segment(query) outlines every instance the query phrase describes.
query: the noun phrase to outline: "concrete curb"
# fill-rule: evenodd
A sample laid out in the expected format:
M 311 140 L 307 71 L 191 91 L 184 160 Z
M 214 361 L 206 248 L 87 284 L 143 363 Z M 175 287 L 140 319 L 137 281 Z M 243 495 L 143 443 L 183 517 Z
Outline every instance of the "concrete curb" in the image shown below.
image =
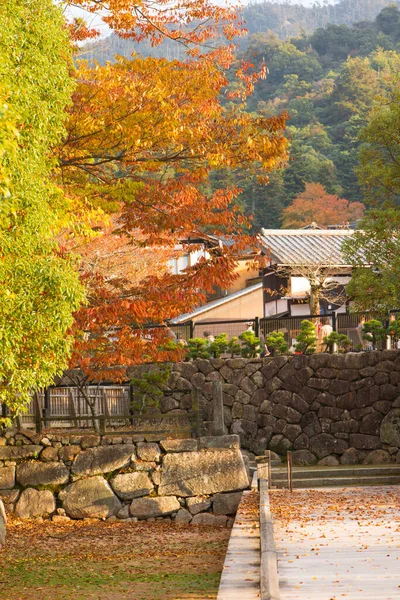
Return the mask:
M 253 516 L 245 515 L 242 511 L 242 507 L 248 494 L 254 493 L 255 489 L 252 485 L 252 490 L 243 491 L 242 499 L 239 505 L 234 525 L 230 537 L 218 592 L 217 600 L 260 600 L 260 549 L 259 528 L 255 525 Z
M 260 535 L 261 555 L 260 576 L 261 600 L 280 600 L 279 581 L 277 566 L 277 553 L 275 547 L 274 539 L 273 524 L 271 515 L 267 481 L 261 478 L 259 482 L 260 496 Z

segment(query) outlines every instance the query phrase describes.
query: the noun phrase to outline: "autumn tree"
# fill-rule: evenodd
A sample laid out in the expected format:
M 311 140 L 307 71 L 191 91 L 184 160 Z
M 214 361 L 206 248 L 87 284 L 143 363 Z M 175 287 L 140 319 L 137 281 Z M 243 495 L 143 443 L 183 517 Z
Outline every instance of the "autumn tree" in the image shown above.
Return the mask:
M 149 268 L 150 275 L 141 279 L 110 277 L 97 263 L 89 271 L 82 264 L 82 278 L 90 287 L 90 303 L 75 315 L 75 345 L 70 365 L 81 369 L 80 385 L 107 379 L 124 380 L 127 367 L 139 363 L 182 357 L 182 350 L 172 345 L 166 328 L 149 326 L 159 324 L 200 304 L 217 283 L 225 288 L 233 281 L 237 252 L 255 242 L 245 233 L 250 224 L 234 201 L 239 190 L 232 186 L 208 193 L 208 179 L 211 169 L 248 169 L 266 180 L 269 171 L 280 164 L 287 144 L 284 134 L 286 115 L 271 118 L 245 113 L 242 99 L 259 75 L 246 72 L 246 65 L 237 68 L 238 85 L 228 104 L 222 104 L 221 97 L 229 85 L 225 70 L 231 63 L 231 49 L 220 46 L 206 50 L 204 44 L 221 27 L 226 37 L 230 38 L 233 16 L 217 8 L 213 25 L 196 27 L 176 35 L 169 5 L 161 22 L 138 15 L 146 7 L 129 1 L 109 2 L 109 22 L 118 33 L 140 39 L 145 34 L 157 44 L 160 34 L 177 36 L 190 51 L 186 61 L 134 57 L 103 66 L 80 62 L 76 73 L 77 81 L 66 137 L 58 152 L 59 166 L 58 180 L 69 198 L 74 223 L 72 239 L 85 222 L 89 230 L 94 220 L 108 214 L 116 215 L 118 238 L 125 248 L 132 249 L 132 265 L 136 262 L 135 251 L 140 245 L 164 250 L 164 257 L 179 245 L 182 254 L 203 247 L 190 242 L 190 238 L 200 240 L 212 235 L 213 243 L 197 262 L 178 275 L 165 270 L 153 251 L 153 261 L 159 268 Z M 181 5 L 188 19 L 208 17 L 209 5 L 206 1 Z M 65 231 L 65 246 L 71 244 L 71 236 Z M 199 57 L 189 49 L 195 46 L 202 51 Z M 222 243 L 228 235 L 235 245 Z M 98 252 L 108 252 L 102 245 Z M 85 2 L 93 9 L 95 3 Z
M 2 283 L 0 295 L 0 343 L 2 359 L 0 369 L 0 399 L 14 412 L 23 408 L 29 400 L 31 391 L 50 384 L 66 365 L 73 340 L 67 333 L 72 324 L 72 313 L 79 307 L 83 294 L 72 259 L 59 252 L 54 237 L 64 214 L 64 199 L 62 193 L 51 181 L 50 176 L 55 161 L 51 158 L 53 147 L 59 143 L 65 131 L 65 107 L 69 104 L 73 83 L 69 75 L 71 56 L 61 13 L 51 0 L 38 0 L 22 3 L 17 0 L 4 0 L 0 7 L 0 228 L 1 250 L 0 279 Z
M 327 194 L 323 186 L 316 183 L 307 183 L 305 187 L 305 191 L 298 196 L 289 207 L 283 210 L 283 226 L 287 228 L 299 228 L 314 222 L 321 227 L 325 227 L 336 224 L 344 226 L 351 221 L 355 221 L 363 216 L 364 210 L 363 204 L 359 202 L 348 202 L 346 199 L 340 198 L 336 195 Z

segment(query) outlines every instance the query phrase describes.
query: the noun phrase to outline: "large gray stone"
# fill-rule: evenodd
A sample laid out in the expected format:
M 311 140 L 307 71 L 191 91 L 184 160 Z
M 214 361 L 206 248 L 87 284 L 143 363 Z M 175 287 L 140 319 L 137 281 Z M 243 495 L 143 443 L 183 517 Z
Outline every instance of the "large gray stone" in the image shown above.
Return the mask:
M 6 515 L 3 502 L 0 499 L 0 548 L 5 544 L 6 534 L 6 521 L 7 523 Z
M 130 514 L 134 517 L 141 519 L 151 518 L 169 515 L 180 510 L 181 507 L 179 502 L 175 496 L 159 496 L 154 498 L 146 497 L 133 500 L 130 506 Z
M 331 454 L 341 454 L 347 449 L 348 445 L 345 440 L 337 439 L 333 436 L 327 433 L 321 433 L 311 438 L 310 443 L 310 451 L 314 454 L 320 459 Z
M 372 451 L 366 456 L 364 460 L 364 464 L 381 464 L 390 463 L 391 459 L 390 454 L 386 451 L 382 449 L 377 449 Z
M 0 469 L 0 490 L 9 489 L 13 488 L 15 484 L 15 466 L 7 466 Z
M 163 460 L 163 469 L 159 493 L 162 497 L 172 495 L 186 497 L 219 492 L 245 489 L 248 485 L 247 475 L 242 455 L 239 449 L 226 449 L 228 450 L 172 454 L 166 455 Z
M 161 454 L 160 448 L 157 443 L 153 443 L 139 442 L 137 445 L 137 452 L 139 460 L 158 462 L 160 458 Z
M 238 435 L 232 435 L 210 436 L 199 437 L 199 450 L 206 449 L 210 450 L 231 449 L 240 449 L 240 439 Z
M 197 450 L 197 439 L 169 439 L 167 440 L 163 440 L 159 443 L 165 452 L 189 452 Z
M 22 446 L 0 446 L 0 460 L 10 460 L 26 458 L 37 458 L 42 450 L 44 446 L 34 445 L 24 445 Z
M 44 463 L 36 461 L 21 463 L 17 468 L 16 476 L 18 483 L 24 487 L 32 486 L 51 485 L 56 486 L 68 483 L 70 474 L 69 470 L 62 462 L 54 462 Z
M 72 518 L 80 519 L 92 517 L 95 518 L 107 518 L 117 514 L 123 506 L 106 480 L 98 476 L 78 480 L 70 485 L 60 492 L 59 497 L 68 516 Z
M 354 434 L 350 434 L 350 446 L 351 446 L 357 449 L 364 450 L 371 450 L 378 449 L 381 445 L 379 437 L 370 435 L 356 433 Z
M 135 446 L 128 444 L 123 445 L 101 446 L 88 449 L 77 456 L 72 467 L 72 472 L 77 475 L 93 475 L 110 472 L 128 466 L 135 450 Z
M 25 518 L 40 517 L 52 514 L 55 510 L 56 506 L 54 497 L 51 491 L 47 490 L 41 490 L 41 491 L 31 488 L 27 488 L 22 493 L 16 505 L 15 513 L 17 517 Z
M 391 410 L 382 421 L 380 427 L 380 438 L 382 442 L 388 444 L 392 446 L 400 447 L 400 408 L 396 408 Z
M 182 508 L 177 512 L 177 513 L 175 517 L 175 522 L 178 523 L 182 524 L 186 524 L 190 523 L 192 519 L 192 515 L 186 510 Z
M 216 494 L 213 498 L 213 510 L 214 514 L 221 515 L 228 515 L 235 514 L 239 505 L 242 496 L 242 492 L 234 492 L 230 493 L 226 493 Z
M 191 521 L 191 525 L 203 525 L 222 526 L 226 526 L 227 522 L 227 517 L 223 515 L 214 515 L 210 513 L 202 513 L 195 516 Z
M 340 463 L 344 465 L 350 465 L 361 464 L 363 460 L 364 456 L 364 454 L 359 450 L 353 447 L 351 447 L 344 451 L 344 452 L 340 458 Z
M 186 499 L 186 504 L 191 514 L 194 515 L 198 514 L 198 513 L 206 511 L 211 505 L 211 501 L 208 497 L 204 496 L 197 496 L 195 497 L 190 497 Z
M 285 456 L 288 450 L 291 450 L 292 446 L 292 442 L 284 436 L 279 434 L 273 436 L 269 443 L 269 448 L 281 456 Z
M 317 459 L 314 454 L 312 454 L 309 450 L 305 449 L 300 449 L 302 450 L 297 450 L 293 452 L 292 457 L 293 463 L 294 465 L 303 466 L 313 465 L 317 463 Z
M 139 497 L 148 495 L 154 488 L 153 484 L 146 472 L 140 471 L 131 473 L 119 474 L 111 480 L 111 485 L 114 491 L 118 496 L 120 498 L 124 500 L 132 500 Z

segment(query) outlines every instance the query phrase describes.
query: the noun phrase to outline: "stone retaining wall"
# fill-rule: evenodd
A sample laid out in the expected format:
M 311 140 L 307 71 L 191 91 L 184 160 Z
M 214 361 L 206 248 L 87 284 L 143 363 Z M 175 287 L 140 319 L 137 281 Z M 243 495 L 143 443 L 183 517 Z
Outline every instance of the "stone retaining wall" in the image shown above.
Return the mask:
M 136 441 L 130 435 L 112 436 L 52 434 L 43 435 L 24 430 L 8 430 L 0 440 L 0 496 L 9 511 L 22 518 L 50 516 L 55 520 L 94 518 L 107 519 L 111 518 L 150 519 L 169 518 L 181 523 L 230 525 L 233 520 L 228 515 L 234 515 L 243 489 L 250 483 L 241 452 L 239 436 L 204 437 L 197 439 L 167 439 L 159 443 Z
M 222 381 L 225 424 L 228 432 L 240 436 L 242 448 L 261 455 L 267 447 L 284 457 L 287 450 L 292 450 L 295 464 L 368 464 L 400 461 L 400 351 L 362 352 L 364 353 L 302 355 L 248 360 L 240 358 L 201 360 L 174 365 L 168 387 L 172 390 L 196 387 L 199 391 L 206 418 L 212 419 L 212 407 L 213 381 Z M 160 409 L 162 413 L 183 412 L 190 402 L 190 395 L 184 396 L 176 394 L 161 400 Z

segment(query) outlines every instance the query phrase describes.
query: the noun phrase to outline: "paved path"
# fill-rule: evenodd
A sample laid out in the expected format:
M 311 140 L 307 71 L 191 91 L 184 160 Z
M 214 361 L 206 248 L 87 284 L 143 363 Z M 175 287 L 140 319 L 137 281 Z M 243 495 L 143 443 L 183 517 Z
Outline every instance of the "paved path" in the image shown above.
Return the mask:
M 258 507 L 259 503 L 259 494 L 254 491 L 244 491 L 230 539 L 221 578 L 217 600 L 260 600 L 260 558 L 259 515 Z
M 400 487 L 369 487 L 345 489 L 332 488 L 321 490 L 296 490 L 291 494 L 286 491 L 271 491 L 270 496 L 274 522 L 275 540 L 279 556 L 278 568 L 279 572 L 281 600 L 400 600 Z

